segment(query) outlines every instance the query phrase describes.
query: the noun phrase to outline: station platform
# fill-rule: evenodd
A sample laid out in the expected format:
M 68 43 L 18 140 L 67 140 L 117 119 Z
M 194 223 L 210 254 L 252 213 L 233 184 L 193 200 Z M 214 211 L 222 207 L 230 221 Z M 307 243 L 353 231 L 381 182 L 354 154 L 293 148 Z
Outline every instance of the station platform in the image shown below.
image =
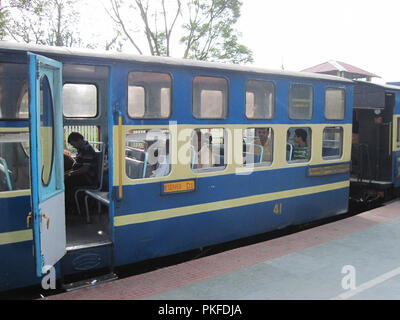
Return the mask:
M 340 220 L 278 238 L 234 249 L 149 272 L 90 287 L 43 298 L 51 300 L 100 300 L 104 299 L 129 300 L 276 300 L 342 300 L 346 299 L 365 300 L 400 300 L 400 256 L 398 247 L 400 246 L 400 200 L 375 209 Z

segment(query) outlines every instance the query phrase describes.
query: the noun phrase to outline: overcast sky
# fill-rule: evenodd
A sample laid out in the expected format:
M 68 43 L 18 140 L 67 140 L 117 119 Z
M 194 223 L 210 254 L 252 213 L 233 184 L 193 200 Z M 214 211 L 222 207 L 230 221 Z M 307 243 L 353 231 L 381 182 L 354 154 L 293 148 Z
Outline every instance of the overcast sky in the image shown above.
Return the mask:
M 332 59 L 348 63 L 383 77 L 376 82 L 400 81 L 399 54 L 400 49 L 398 32 L 399 28 L 400 0 L 258 0 L 242 0 L 243 4 L 241 12 L 241 17 L 236 27 L 242 34 L 241 42 L 250 48 L 253 52 L 256 66 L 274 69 L 280 69 L 283 63 L 285 70 L 298 71 L 327 61 Z M 98 11 L 102 11 L 97 0 L 88 0 L 90 17 L 85 19 L 88 26 L 100 20 L 101 27 L 110 29 L 103 19 L 94 18 L 93 13 L 96 5 Z
M 331 59 L 337 60 L 351 64 L 381 76 L 383 81 L 400 81 L 400 49 L 398 33 L 399 28 L 400 0 L 394 0 L 301 0 L 278 0 L 274 1 L 264 0 L 243 0 L 242 15 L 238 28 L 242 33 L 245 44 L 253 50 L 256 64 L 264 67 L 279 68 L 283 62 L 285 69 L 297 71 L 322 63 Z

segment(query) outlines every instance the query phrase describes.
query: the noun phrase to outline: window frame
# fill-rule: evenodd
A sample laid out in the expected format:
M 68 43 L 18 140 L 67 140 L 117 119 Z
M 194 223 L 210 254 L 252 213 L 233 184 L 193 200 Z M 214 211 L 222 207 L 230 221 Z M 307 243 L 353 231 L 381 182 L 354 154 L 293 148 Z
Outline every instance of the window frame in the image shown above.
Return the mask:
M 325 126 L 322 132 L 322 139 L 321 144 L 322 148 L 321 152 L 321 156 L 324 161 L 337 160 L 339 160 L 343 158 L 344 136 L 344 130 L 342 126 Z M 340 155 L 338 156 L 324 156 L 323 153 L 324 131 L 325 132 L 326 129 L 340 129 L 341 135 L 341 140 Z
M 146 136 L 150 131 L 155 130 L 165 131 L 166 134 L 169 141 L 169 157 L 170 155 L 169 171 L 167 175 L 161 176 L 157 176 L 139 177 L 135 178 L 127 174 L 126 160 L 124 162 L 125 168 L 124 173 L 125 171 L 125 176 L 131 181 L 149 181 L 149 183 L 155 179 L 162 179 L 169 178 L 173 172 L 173 168 L 174 164 L 172 161 L 172 154 L 173 150 L 172 145 L 172 135 L 168 128 L 155 128 L 151 129 L 132 129 L 135 130 L 139 131 L 143 130 L 147 132 L 143 133 Z M 136 133 L 127 132 L 125 135 L 124 156 L 126 158 L 126 147 L 127 147 L 126 143 L 128 142 L 127 137 L 128 135 L 141 134 L 140 132 Z M 148 160 L 147 156 L 144 160 L 145 160 L 144 165 L 148 164 L 151 165 L 151 163 L 147 161 Z M 143 153 L 148 153 L 148 150 L 143 150 Z M 158 169 L 155 169 L 155 170 L 150 173 L 152 173 Z
M 126 77 L 126 112 L 129 118 L 133 120 L 161 120 L 170 119 L 173 114 L 173 104 L 174 82 L 174 78 L 171 72 L 166 72 L 154 70 L 139 70 L 131 70 L 127 72 Z M 152 118 L 144 117 L 133 117 L 129 112 L 129 75 L 132 73 L 144 73 L 163 74 L 168 75 L 170 79 L 170 90 L 169 109 L 169 113 L 167 117 L 156 117 Z M 146 114 L 146 107 L 148 103 L 148 95 L 146 86 L 144 86 L 142 82 L 141 85 L 136 87 L 140 87 L 144 88 L 144 102 L 145 100 L 144 109 Z M 160 101 L 160 112 L 161 110 L 161 99 Z
M 40 142 L 40 161 L 39 165 L 42 167 L 41 172 L 41 183 L 43 187 L 48 187 L 51 182 L 53 175 L 53 169 L 55 158 L 55 136 L 56 132 L 55 113 L 55 109 L 53 97 L 53 93 L 52 88 L 50 84 L 50 80 L 46 74 L 43 74 L 40 79 L 40 87 L 42 87 L 42 82 L 44 79 L 46 83 L 49 90 L 50 101 L 50 105 L 51 131 L 51 156 L 50 154 L 51 159 L 49 167 L 49 171 L 47 181 L 44 180 L 43 174 L 45 171 L 45 163 L 43 153 L 44 150 L 42 142 Z M 42 89 L 40 89 L 40 96 L 39 101 L 40 105 L 43 104 L 43 111 L 41 105 L 39 112 L 40 122 L 42 122 L 41 116 L 46 115 L 45 113 L 43 101 L 44 94 L 42 94 Z M 40 123 L 40 134 L 38 138 L 42 141 L 42 126 Z
M 24 80 L 24 82 L 21 88 L 22 89 L 17 99 L 18 106 L 18 114 L 21 106 L 20 104 L 26 92 L 28 95 L 28 116 L 26 117 L 19 117 L 21 118 L 16 117 L 10 118 L 12 117 L 3 117 L 1 114 L 1 109 L 0 112 L 0 121 L 7 121 L 15 123 L 16 122 L 29 122 L 30 115 L 29 114 L 29 76 L 28 78 L 29 67 L 28 63 L 24 62 L 16 61 L 7 61 L 5 60 L 0 62 L 0 65 L 6 64 L 13 65 L 25 66 L 26 70 L 25 74 L 27 76 Z M 1 103 L 0 105 L 0 110 L 1 108 Z M 2 102 L 1 100 L 0 103 Z
M 295 129 L 293 130 L 300 129 L 308 129 L 307 131 L 309 143 L 308 149 L 309 147 L 309 158 L 306 160 L 299 159 L 289 160 L 286 159 L 286 163 L 289 164 L 296 164 L 300 163 L 303 164 L 311 162 L 312 158 L 312 146 L 313 138 L 312 133 L 313 131 L 311 127 L 305 126 L 290 126 L 292 127 L 287 127 L 289 128 L 285 131 L 287 132 L 291 129 Z M 285 149 L 287 146 L 288 140 L 286 140 Z M 287 151 L 286 149 L 286 153 L 287 155 Z
M 295 83 L 291 83 L 289 87 L 288 98 L 288 115 L 289 119 L 294 120 L 312 120 L 314 116 L 315 94 L 314 84 L 305 83 L 297 82 Z M 291 109 L 292 111 L 291 104 L 291 100 L 292 102 L 291 95 L 291 91 L 294 86 L 304 86 L 311 87 L 312 99 L 311 106 L 311 110 L 310 117 L 308 118 L 295 118 L 291 117 Z
M 30 142 L 29 135 L 29 131 L 25 130 L 22 128 L 12 128 L 16 130 L 10 131 L 0 132 L 0 140 L 2 140 L 2 137 L 7 135 L 11 136 L 14 135 L 18 138 L 14 141 L 0 141 L 0 144 L 5 143 L 15 144 L 15 149 L 21 148 L 21 152 L 25 154 L 27 162 L 27 167 L 29 167 L 30 158 L 30 150 L 29 146 Z M 12 180 L 12 176 L 9 175 L 7 180 L 10 184 L 12 190 L 1 190 L 0 188 L 0 193 L 9 192 L 15 192 L 17 193 L 22 191 L 25 192 L 29 191 L 30 185 L 29 168 L 28 168 L 26 179 L 26 186 L 22 187 L 15 184 L 17 182 Z M 0 162 L 4 169 L 4 161 L 9 171 L 10 165 L 5 158 L 1 157 L 2 161 Z M 22 139 L 23 136 L 26 139 Z
M 251 167 L 264 168 L 271 167 L 274 161 L 274 136 L 275 136 L 274 132 L 274 128 L 270 126 L 266 127 L 262 126 L 264 127 L 247 127 L 243 129 L 243 136 L 245 131 L 246 130 L 253 129 L 257 130 L 258 129 L 269 129 L 271 133 L 270 132 L 272 142 L 271 149 L 271 154 L 272 158 L 271 161 L 265 162 L 262 161 L 258 163 L 244 163 L 245 158 L 243 155 L 242 160 L 242 164 L 244 168 L 253 168 Z
M 84 81 L 85 82 L 71 81 L 67 81 L 62 83 L 62 94 L 64 98 L 64 95 L 63 90 L 65 85 L 70 84 L 87 85 L 91 85 L 95 87 L 96 91 L 96 114 L 93 116 L 75 116 L 77 117 L 66 116 L 64 113 L 64 103 L 62 112 L 63 114 L 63 118 L 68 119 L 93 119 L 97 118 L 100 114 L 99 102 L 100 98 L 98 84 L 96 83 Z
M 191 87 L 192 93 L 192 100 L 191 98 L 192 106 L 192 115 L 194 119 L 201 120 L 224 120 L 228 118 L 229 117 L 230 107 L 230 98 L 229 100 L 230 92 L 230 82 L 228 78 L 224 76 L 208 75 L 198 74 L 200 75 L 194 75 L 192 79 L 192 83 Z M 197 117 L 194 112 L 194 96 L 195 98 L 194 91 L 195 93 L 194 86 L 194 82 L 196 78 L 212 78 L 221 79 L 225 80 L 226 84 L 226 115 L 223 117 Z M 222 106 L 222 111 L 224 111 L 223 107 L 225 106 L 223 104 Z M 200 102 L 200 108 L 201 106 L 201 100 Z M 200 91 L 200 95 L 201 97 L 201 93 Z M 224 102 L 223 98 L 222 102 Z M 220 90 L 215 90 L 218 91 Z M 224 94 L 223 97 L 224 98 Z
M 29 107 L 30 109 L 29 102 L 29 81 L 27 82 L 25 82 L 22 88 L 23 89 L 20 94 L 17 101 L 18 107 L 18 112 L 20 115 L 21 109 L 21 105 L 23 100 L 25 96 L 25 93 L 27 96 L 27 101 L 28 99 L 27 106 L 27 117 L 25 117 L 10 119 L 10 120 L 29 121 L 30 116 L 29 112 L 30 114 Z M 8 119 L 0 118 L 0 120 L 6 120 Z M 22 96 L 21 94 L 22 92 Z
M 246 80 L 245 87 L 245 115 L 246 119 L 251 120 L 272 120 L 275 118 L 276 104 L 276 85 L 274 81 L 261 79 L 255 79 L 251 78 Z M 271 109 L 271 112 L 272 116 L 268 118 L 258 118 L 254 117 L 252 118 L 247 116 L 247 86 L 250 81 L 256 82 L 260 82 L 272 84 L 273 90 L 272 92 L 273 94 Z
M 345 119 L 346 115 L 346 105 L 347 101 L 346 96 L 346 88 L 342 87 L 329 86 L 325 88 L 325 90 L 324 113 L 324 117 L 326 120 L 333 121 L 342 121 Z M 329 89 L 333 89 L 342 91 L 343 93 L 344 91 L 344 95 L 343 114 L 343 118 L 338 119 L 332 118 L 328 118 L 326 115 L 326 109 L 327 111 L 326 104 L 326 94 Z
M 192 129 L 190 139 L 190 157 L 191 161 L 189 162 L 189 166 L 192 173 L 197 174 L 216 172 L 222 172 L 226 171 L 228 167 L 228 163 L 226 162 L 229 155 L 228 152 L 227 147 L 229 147 L 229 145 L 228 141 L 229 135 L 227 132 L 227 128 L 223 127 L 214 127 L 210 126 L 210 127 L 203 128 L 205 127 L 196 128 Z M 205 168 L 192 168 L 192 164 L 193 149 L 192 151 L 193 143 L 192 145 L 193 139 L 193 134 L 198 130 L 207 130 L 210 129 L 218 129 L 222 130 L 223 134 L 224 144 L 223 142 L 224 150 L 224 161 L 223 166 L 213 166 Z M 211 150 L 212 152 L 212 147 Z M 197 150 L 196 153 L 198 152 Z

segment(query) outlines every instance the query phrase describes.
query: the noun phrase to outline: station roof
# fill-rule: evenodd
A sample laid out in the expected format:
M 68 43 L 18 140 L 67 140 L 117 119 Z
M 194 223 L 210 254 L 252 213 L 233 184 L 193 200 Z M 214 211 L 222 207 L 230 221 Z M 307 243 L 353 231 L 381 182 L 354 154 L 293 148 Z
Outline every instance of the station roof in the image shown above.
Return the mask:
M 307 72 L 327 74 L 337 75 L 341 73 L 344 77 L 353 79 L 379 77 L 380 79 L 380 76 L 349 64 L 342 62 L 334 60 L 330 60 L 321 64 L 302 70 L 302 72 Z

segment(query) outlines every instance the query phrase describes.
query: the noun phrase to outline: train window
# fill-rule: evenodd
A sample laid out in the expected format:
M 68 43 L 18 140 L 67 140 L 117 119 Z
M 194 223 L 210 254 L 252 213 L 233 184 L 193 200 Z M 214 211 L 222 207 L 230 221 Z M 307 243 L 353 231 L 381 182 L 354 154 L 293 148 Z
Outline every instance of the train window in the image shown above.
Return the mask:
M 287 134 L 286 154 L 286 158 L 288 162 L 308 162 L 311 157 L 311 129 L 306 127 L 294 127 L 288 129 Z
M 274 113 L 275 95 L 275 87 L 273 83 L 264 81 L 253 80 L 249 80 L 246 84 L 246 117 L 252 119 L 269 119 L 273 118 Z
M 325 115 L 326 119 L 333 120 L 343 120 L 345 115 L 345 90 L 338 88 L 327 88 L 325 94 Z
M 308 120 L 312 118 L 313 112 L 313 88 L 311 85 L 301 84 L 292 84 L 290 88 L 289 95 L 289 117 L 292 119 L 297 119 Z
M 322 151 L 322 155 L 323 159 L 327 160 L 334 159 L 338 159 L 342 157 L 343 141 L 343 128 L 339 127 L 326 127 L 323 132 Z
M 28 106 L 28 72 L 26 64 L 6 63 L 0 63 L 0 119 L 27 119 L 29 115 Z
M 157 119 L 168 118 L 171 113 L 171 91 L 172 83 L 171 76 L 165 73 L 145 72 L 135 72 L 137 71 L 128 73 L 128 113 L 131 118 L 150 119 Z
M 53 168 L 54 152 L 54 117 L 53 102 L 51 88 L 49 80 L 47 76 L 43 75 L 40 81 L 40 134 L 41 144 L 40 142 L 41 149 L 40 166 L 42 170 L 41 178 L 43 186 L 47 186 L 50 182 L 52 172 Z
M 223 78 L 200 76 L 195 76 L 193 82 L 193 95 L 192 99 L 193 117 L 200 119 L 223 119 L 227 117 L 228 111 L 228 85 L 227 80 Z
M 262 165 L 271 165 L 273 158 L 273 131 L 271 128 L 263 127 L 261 128 L 248 128 L 244 130 L 243 143 L 243 163 L 246 165 L 253 165 L 257 166 Z
M 191 167 L 195 172 L 200 171 L 214 171 L 223 170 L 226 166 L 227 156 L 225 130 L 221 128 L 203 128 L 201 129 L 196 129 L 192 132 L 191 141 Z
M 97 100 L 97 88 L 94 84 L 72 83 L 67 83 L 63 85 L 63 113 L 65 117 L 72 118 L 81 118 L 95 117 L 97 114 L 98 105 Z
M 170 146 L 170 133 L 166 130 L 153 129 L 155 130 L 130 130 L 126 136 L 125 157 L 126 173 L 129 178 L 133 179 L 137 179 L 161 177 L 169 175 L 171 169 Z
M 30 185 L 29 174 L 29 132 L 16 132 L 14 133 L 0 133 L 0 191 L 7 191 L 29 189 Z
M 18 108 L 18 113 L 17 118 L 21 119 L 25 119 L 29 118 L 29 95 L 27 83 L 23 88 L 21 94 L 21 95 L 17 104 Z

